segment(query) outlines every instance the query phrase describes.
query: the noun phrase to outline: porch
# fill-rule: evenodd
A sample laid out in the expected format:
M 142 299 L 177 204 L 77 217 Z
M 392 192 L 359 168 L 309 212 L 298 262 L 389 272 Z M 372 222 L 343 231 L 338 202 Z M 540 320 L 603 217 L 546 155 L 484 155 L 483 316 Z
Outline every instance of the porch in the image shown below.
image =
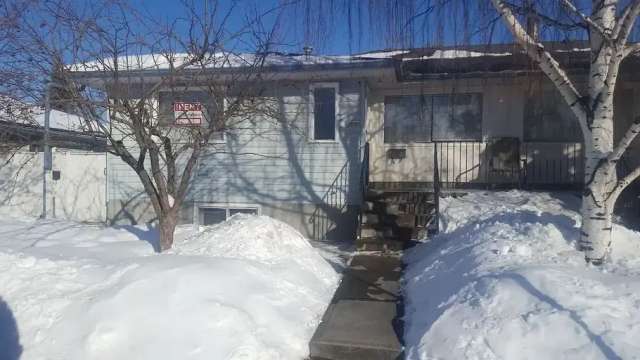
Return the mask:
M 475 190 L 497 190 L 516 189 L 539 190 L 580 190 L 583 178 L 583 148 L 581 143 L 543 142 L 522 142 L 517 138 L 496 138 L 483 141 L 444 141 L 404 145 L 388 144 L 375 148 L 369 143 L 364 144 L 359 163 L 347 163 L 323 196 L 322 201 L 310 218 L 314 241 L 334 240 L 331 235 L 350 233 L 361 250 L 399 250 L 406 246 L 410 240 L 438 232 L 438 200 L 443 193 L 462 193 Z M 348 194 L 359 193 L 359 207 L 348 203 Z

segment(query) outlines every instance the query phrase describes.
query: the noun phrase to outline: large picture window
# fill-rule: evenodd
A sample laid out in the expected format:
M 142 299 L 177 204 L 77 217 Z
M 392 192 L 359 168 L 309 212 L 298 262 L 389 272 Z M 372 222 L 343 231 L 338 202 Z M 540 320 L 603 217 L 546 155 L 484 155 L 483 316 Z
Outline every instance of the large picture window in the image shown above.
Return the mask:
M 401 143 L 452 140 L 482 140 L 482 94 L 471 93 L 469 94 L 416 95 L 410 96 L 391 96 L 385 97 L 384 131 L 384 143 Z
M 433 96 L 433 135 L 432 137 L 434 141 L 443 140 L 481 140 L 482 136 L 482 98 L 481 94 L 465 94 L 439 95 Z
M 318 141 L 332 141 L 336 140 L 337 101 L 337 92 L 338 88 L 337 84 L 314 84 L 311 88 L 310 96 L 312 97 L 311 101 L 313 105 L 312 110 L 311 139 Z
M 532 142 L 578 142 L 582 141 L 581 132 L 577 119 L 565 101 L 557 91 L 545 91 L 538 94 L 527 97 L 524 109 L 524 140 Z
M 429 107 L 425 102 L 425 97 L 419 96 L 391 96 L 385 98 L 384 127 L 384 143 L 397 143 L 420 142 L 428 141 L 430 137 L 430 130 Z

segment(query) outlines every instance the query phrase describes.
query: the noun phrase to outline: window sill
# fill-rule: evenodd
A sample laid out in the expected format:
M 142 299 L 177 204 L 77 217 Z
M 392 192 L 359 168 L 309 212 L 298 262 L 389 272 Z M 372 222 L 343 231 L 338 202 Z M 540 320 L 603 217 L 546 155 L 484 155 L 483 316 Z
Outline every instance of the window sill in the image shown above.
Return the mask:
M 310 139 L 309 138 L 308 143 L 328 144 L 338 144 L 339 142 L 340 141 L 335 139 L 319 140 Z

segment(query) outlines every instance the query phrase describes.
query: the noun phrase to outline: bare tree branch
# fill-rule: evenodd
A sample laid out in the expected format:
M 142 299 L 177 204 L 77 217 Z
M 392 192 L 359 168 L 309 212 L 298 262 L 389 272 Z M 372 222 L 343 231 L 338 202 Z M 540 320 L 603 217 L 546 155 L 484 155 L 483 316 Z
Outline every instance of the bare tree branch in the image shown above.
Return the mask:
M 625 58 L 635 53 L 640 51 L 640 43 L 633 43 L 635 44 L 628 45 L 624 47 L 623 58 Z
M 555 85 L 578 119 L 585 141 L 589 142 L 590 136 L 590 131 L 587 121 L 588 110 L 584 105 L 583 97 L 579 92 L 564 70 L 560 67 L 558 63 L 539 41 L 534 40 L 526 31 L 515 16 L 504 0 L 492 0 L 492 3 L 501 15 L 507 26 L 516 40 L 522 47 L 530 58 L 538 63 L 541 69 Z
M 623 11 L 616 24 L 613 30 L 612 37 L 617 43 L 620 47 L 627 43 L 630 34 L 634 24 L 637 18 L 640 13 L 640 0 L 632 0 Z
M 604 28 L 594 21 L 588 16 L 583 13 L 575 6 L 571 0 L 561 0 L 563 5 L 574 14 L 578 16 L 585 24 L 599 32 L 602 37 L 609 43 L 613 43 L 611 36 L 612 31 Z

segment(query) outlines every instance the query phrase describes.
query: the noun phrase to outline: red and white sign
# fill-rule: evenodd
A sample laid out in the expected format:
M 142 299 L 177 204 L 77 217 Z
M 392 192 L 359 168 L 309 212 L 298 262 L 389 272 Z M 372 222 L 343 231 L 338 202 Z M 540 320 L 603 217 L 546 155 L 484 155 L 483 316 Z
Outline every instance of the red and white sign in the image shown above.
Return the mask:
M 202 115 L 203 108 L 202 104 L 198 102 L 174 102 L 173 107 L 176 125 L 202 125 L 203 113 Z

